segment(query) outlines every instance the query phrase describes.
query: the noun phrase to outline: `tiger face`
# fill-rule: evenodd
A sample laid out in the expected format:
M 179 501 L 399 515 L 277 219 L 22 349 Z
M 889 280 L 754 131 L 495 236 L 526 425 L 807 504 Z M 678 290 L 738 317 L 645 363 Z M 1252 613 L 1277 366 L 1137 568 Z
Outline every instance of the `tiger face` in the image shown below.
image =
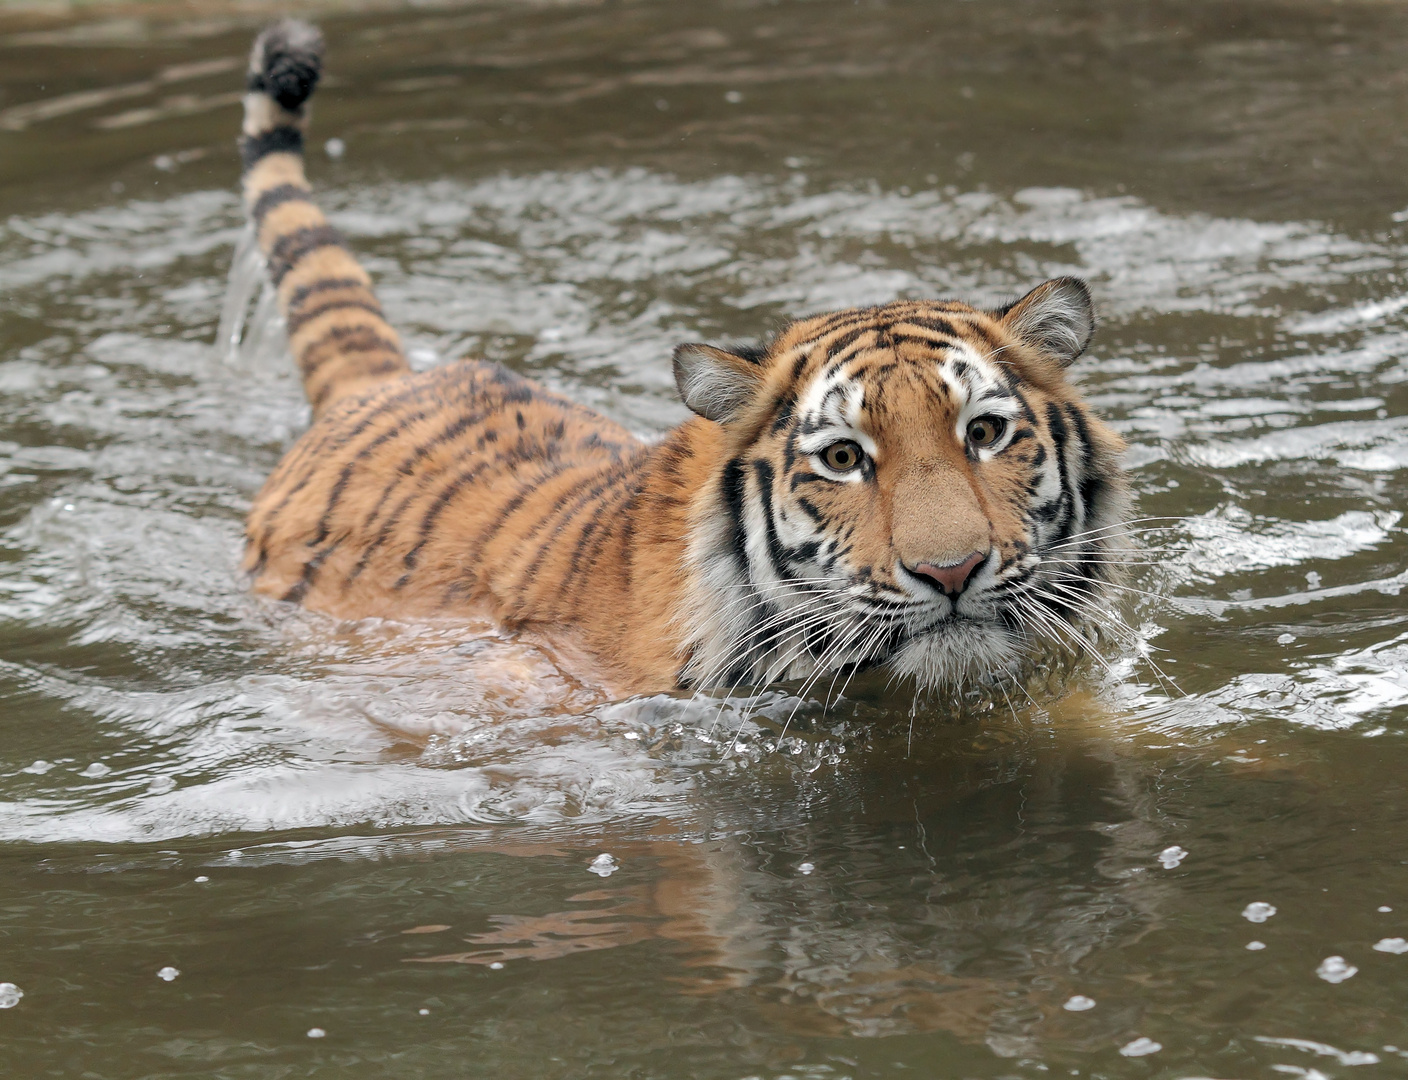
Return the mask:
M 887 663 L 923 687 L 957 684 L 977 674 L 1015 670 L 1040 639 L 1074 639 L 1073 628 L 1103 599 L 1117 568 L 1120 527 L 1128 512 L 1127 483 L 1118 462 L 1123 440 L 1090 413 L 1066 378 L 1064 369 L 1085 350 L 1095 324 L 1088 288 L 1076 278 L 1050 280 L 1007 308 L 990 313 L 954 302 L 900 302 L 794 322 L 764 349 L 732 352 L 693 344 L 676 349 L 675 376 L 686 405 L 720 427 L 718 466 L 695 509 L 688 560 L 697 589 L 688 613 L 691 651 L 682 680 L 697 687 L 752 684 Z

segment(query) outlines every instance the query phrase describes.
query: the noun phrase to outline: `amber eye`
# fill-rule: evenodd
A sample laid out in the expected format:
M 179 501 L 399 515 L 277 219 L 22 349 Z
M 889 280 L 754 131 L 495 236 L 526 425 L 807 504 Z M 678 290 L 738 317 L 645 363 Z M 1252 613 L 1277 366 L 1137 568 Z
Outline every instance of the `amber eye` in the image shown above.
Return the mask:
M 828 468 L 837 473 L 844 473 L 852 471 L 860 466 L 863 459 L 863 453 L 861 449 L 854 441 L 842 441 L 830 445 L 821 452 L 822 459 Z
M 980 449 L 992 446 L 1001 439 L 1007 428 L 1007 421 L 1003 418 L 995 416 L 984 416 L 975 419 L 969 423 L 967 430 L 967 437 L 972 446 Z

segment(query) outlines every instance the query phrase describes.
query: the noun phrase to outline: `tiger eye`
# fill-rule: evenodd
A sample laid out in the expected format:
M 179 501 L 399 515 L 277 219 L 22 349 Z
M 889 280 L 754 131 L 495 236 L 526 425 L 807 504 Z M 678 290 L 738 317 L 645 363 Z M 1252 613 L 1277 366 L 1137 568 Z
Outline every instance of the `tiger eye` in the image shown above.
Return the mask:
M 967 435 L 970 444 L 976 448 L 983 448 L 990 447 L 1001 439 L 1006 430 L 1007 421 L 1001 417 L 991 416 L 984 416 L 975 419 L 968 424 Z
M 861 465 L 863 450 L 853 441 L 842 441 L 830 445 L 823 450 L 822 459 L 828 468 L 835 472 L 844 473 L 852 471 Z

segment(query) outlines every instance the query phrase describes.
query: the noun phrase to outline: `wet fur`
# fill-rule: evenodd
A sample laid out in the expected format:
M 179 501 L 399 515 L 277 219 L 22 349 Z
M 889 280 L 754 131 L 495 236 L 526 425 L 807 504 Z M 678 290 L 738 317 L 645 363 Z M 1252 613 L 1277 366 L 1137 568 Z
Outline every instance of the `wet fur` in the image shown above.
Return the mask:
M 286 21 L 262 34 L 252 54 L 243 138 L 244 196 L 278 296 L 315 420 L 258 494 L 248 519 L 246 565 L 259 592 L 349 618 L 488 615 L 505 627 L 546 636 L 592 680 L 617 693 L 764 682 L 884 663 L 926 685 L 954 682 L 1018 665 L 1049 618 L 1076 623 L 1114 575 L 1119 523 L 1128 512 L 1118 437 L 1094 417 L 1065 377 L 1063 366 L 1083 349 L 1093 326 L 1085 286 L 1070 279 L 1047 284 L 1003 311 L 986 312 L 955 302 L 903 302 L 800 319 L 762 349 L 729 351 L 688 345 L 677 352 L 677 376 L 685 401 L 700 413 L 655 444 L 499 366 L 468 360 L 413 374 L 361 267 L 311 199 L 301 160 L 306 98 L 316 83 L 323 43 L 313 28 Z M 854 425 L 873 453 L 869 475 L 844 482 L 822 475 L 810 444 L 837 426 Z M 904 568 L 990 547 L 992 552 L 962 596 L 945 599 Z M 985 457 L 964 447 L 962 432 L 976 401 L 1011 415 L 1012 431 L 1001 453 Z

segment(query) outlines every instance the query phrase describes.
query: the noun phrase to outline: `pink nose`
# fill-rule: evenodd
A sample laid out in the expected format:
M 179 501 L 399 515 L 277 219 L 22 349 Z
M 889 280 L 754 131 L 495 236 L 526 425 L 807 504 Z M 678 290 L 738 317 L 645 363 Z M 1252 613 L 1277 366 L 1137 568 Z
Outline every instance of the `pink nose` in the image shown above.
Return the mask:
M 941 566 L 928 562 L 918 564 L 914 569 L 915 574 L 927 577 L 939 585 L 942 591 L 947 594 L 956 595 L 962 592 L 971 574 L 987 557 L 987 552 L 974 552 L 961 561 L 953 564 Z

